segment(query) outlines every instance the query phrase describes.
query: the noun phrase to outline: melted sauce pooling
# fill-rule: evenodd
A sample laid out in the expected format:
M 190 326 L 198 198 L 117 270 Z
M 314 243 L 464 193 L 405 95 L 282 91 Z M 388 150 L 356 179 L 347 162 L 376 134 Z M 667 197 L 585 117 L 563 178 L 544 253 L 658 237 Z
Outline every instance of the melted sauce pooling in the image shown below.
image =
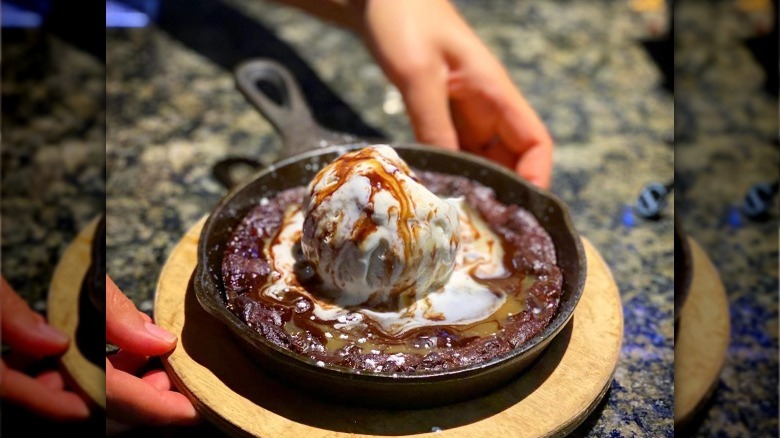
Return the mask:
M 414 327 L 400 331 L 388 331 L 378 322 L 360 311 L 365 309 L 340 309 L 319 292 L 319 279 L 302 259 L 299 241 L 302 233 L 282 225 L 300 211 L 303 194 L 302 188 L 284 192 L 264 207 L 258 207 L 246 217 L 234 234 L 223 262 L 223 272 L 230 309 L 250 325 L 261 331 L 271 341 L 320 361 L 376 372 L 398 370 L 402 372 L 458 366 L 484 360 L 521 344 L 547 325 L 557 310 L 563 277 L 555 264 L 555 254 L 550 237 L 535 220 L 519 207 L 502 205 L 491 196 L 485 199 L 468 196 L 485 188 L 460 177 L 424 173 L 423 179 L 448 195 L 466 196 L 489 228 L 485 229 L 475 226 L 461 227 L 461 246 L 468 248 L 469 241 L 482 238 L 486 232 L 495 235 L 496 241 L 487 243 L 485 251 L 501 250 L 503 271 L 486 269 L 474 254 L 460 254 L 459 264 L 470 267 L 463 275 L 504 299 L 487 317 L 464 324 L 435 323 L 438 315 L 426 314 L 432 325 Z M 371 185 L 384 190 L 402 190 L 388 181 L 388 173 L 378 169 Z M 342 180 L 350 170 L 348 165 L 338 170 Z M 288 275 L 278 272 L 279 266 L 288 266 Z M 272 335 L 276 327 L 288 336 Z M 398 218 L 403 217 L 405 207 L 401 204 Z M 406 229 L 411 237 L 412 227 L 398 227 Z M 285 240 L 294 242 L 286 246 L 281 244 Z M 275 226 L 257 226 L 258 222 Z M 271 263 L 267 270 L 262 263 Z M 364 220 L 371 221 L 370 212 Z M 332 187 L 331 194 L 339 187 Z
M 479 270 L 491 259 L 490 254 L 479 254 L 482 258 L 478 260 L 470 260 L 480 248 L 471 248 L 471 254 L 462 254 L 455 268 L 464 271 L 475 283 L 483 286 L 501 300 L 497 308 L 478 321 L 462 324 L 440 324 L 446 318 L 434 312 L 428 297 L 423 298 L 429 306 L 423 316 L 431 324 L 400 331 L 388 331 L 364 308 L 359 306 L 342 308 L 335 304 L 335 298 L 319 287 L 318 278 L 306 274 L 310 268 L 300 254 L 300 233 L 297 229 L 300 218 L 300 205 L 287 208 L 282 225 L 272 239 L 265 243 L 264 252 L 274 263 L 274 268 L 282 276 L 258 285 L 252 292 L 252 297 L 270 306 L 283 305 L 291 310 L 291 317 L 284 327 L 288 333 L 298 335 L 308 333 L 322 343 L 327 354 L 336 354 L 346 346 L 356 346 L 364 353 L 386 353 L 413 352 L 417 354 L 467 345 L 476 338 L 494 335 L 505 325 L 508 319 L 526 309 L 529 288 L 536 279 L 518 270 L 509 270 L 504 268 L 512 265 L 513 246 L 489 231 L 481 218 L 473 217 L 479 214 L 470 209 L 461 214 L 462 230 L 468 230 L 469 236 L 463 236 L 463 241 L 478 241 L 491 237 L 496 240 L 486 240 L 490 249 L 498 241 L 503 248 L 501 264 L 493 268 L 489 279 Z M 413 296 L 404 295 L 406 311 L 401 316 L 413 319 L 416 308 Z M 374 312 L 387 311 L 383 306 L 369 309 Z

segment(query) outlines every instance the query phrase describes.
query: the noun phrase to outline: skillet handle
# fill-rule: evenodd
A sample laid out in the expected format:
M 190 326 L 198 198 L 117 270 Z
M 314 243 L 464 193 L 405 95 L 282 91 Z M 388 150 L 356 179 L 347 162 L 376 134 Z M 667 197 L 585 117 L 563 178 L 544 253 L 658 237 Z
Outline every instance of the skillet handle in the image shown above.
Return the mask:
M 279 159 L 290 157 L 312 149 L 360 142 L 358 138 L 347 134 L 330 131 L 320 126 L 311 115 L 310 109 L 304 98 L 300 88 L 290 72 L 280 64 L 266 59 L 257 59 L 244 62 L 236 68 L 235 73 L 237 87 L 247 99 L 253 105 L 267 118 L 281 136 L 285 146 L 280 154 Z

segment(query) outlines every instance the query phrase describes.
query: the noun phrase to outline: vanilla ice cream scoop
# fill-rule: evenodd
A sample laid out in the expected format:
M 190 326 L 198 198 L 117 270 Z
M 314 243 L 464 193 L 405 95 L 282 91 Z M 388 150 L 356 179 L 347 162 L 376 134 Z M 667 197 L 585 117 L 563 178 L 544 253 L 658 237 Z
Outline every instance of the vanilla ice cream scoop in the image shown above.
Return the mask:
M 360 305 L 371 307 L 397 307 L 407 305 L 424 294 L 442 287 L 452 275 L 460 240 L 458 211 L 455 206 L 434 194 L 418 182 L 414 174 L 390 146 L 376 145 L 343 155 L 320 171 L 308 186 L 303 206 L 304 220 L 301 246 L 304 256 L 313 267 L 322 281 L 323 289 L 331 294 L 339 304 L 347 306 Z

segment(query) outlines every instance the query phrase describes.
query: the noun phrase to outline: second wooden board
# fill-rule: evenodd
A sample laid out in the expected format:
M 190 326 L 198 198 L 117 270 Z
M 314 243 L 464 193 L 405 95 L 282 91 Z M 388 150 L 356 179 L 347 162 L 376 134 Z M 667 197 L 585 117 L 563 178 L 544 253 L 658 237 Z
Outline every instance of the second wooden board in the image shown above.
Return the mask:
M 66 250 L 55 269 L 50 286 L 47 307 L 48 320 L 51 325 L 61 330 L 75 340 L 79 322 L 79 301 L 82 285 L 91 263 L 91 252 L 94 235 L 99 219 L 95 219 L 83 230 L 79 234 Z M 93 403 L 105 410 L 106 399 L 105 392 L 105 373 L 104 369 L 87 359 L 74 340 L 60 360 L 66 374 L 79 390 L 85 394 Z
M 693 264 L 693 275 L 689 293 L 680 315 L 675 347 L 674 419 L 676 427 L 685 427 L 691 422 L 717 385 L 721 370 L 724 364 L 730 337 L 730 321 L 727 295 L 718 273 L 708 256 L 694 240 L 689 239 Z

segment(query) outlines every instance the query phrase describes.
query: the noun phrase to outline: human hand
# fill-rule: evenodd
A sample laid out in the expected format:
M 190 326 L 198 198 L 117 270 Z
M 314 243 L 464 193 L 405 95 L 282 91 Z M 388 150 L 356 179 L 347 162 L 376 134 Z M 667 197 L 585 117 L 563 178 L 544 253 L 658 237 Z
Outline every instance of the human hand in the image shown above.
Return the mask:
M 107 417 L 115 421 L 128 424 L 165 425 L 174 424 L 184 425 L 197 423 L 199 419 L 198 414 L 191 402 L 183 395 L 173 390 L 173 385 L 164 370 L 158 369 L 147 372 L 141 378 L 135 375 L 145 365 L 150 357 L 165 354 L 174 348 L 177 341 L 176 336 L 155 325 L 147 315 L 137 310 L 134 304 L 122 293 L 109 276 L 106 276 L 106 336 L 109 341 L 119 347 L 120 351 L 106 359 L 106 395 Z
M 418 141 L 451 149 L 461 149 L 477 153 L 513 169 L 521 176 L 540 187 L 549 188 L 551 178 L 553 142 L 542 121 L 514 85 L 503 67 L 446 0 L 413 0 L 356 2 L 356 13 L 363 15 L 357 29 L 390 80 L 397 86 L 403 97 Z
M 84 420 L 90 416 L 89 408 L 85 401 L 76 394 L 66 389 L 64 375 L 58 370 L 47 370 L 34 377 L 24 372 L 22 363 L 34 363 L 45 357 L 60 355 L 65 352 L 69 344 L 68 336 L 47 324 L 42 316 L 31 309 L 3 278 L 0 282 L 0 302 L 2 333 L 2 340 L 9 345 L 15 358 L 0 360 L 0 371 L 2 398 L 10 402 L 51 420 L 64 421 Z

